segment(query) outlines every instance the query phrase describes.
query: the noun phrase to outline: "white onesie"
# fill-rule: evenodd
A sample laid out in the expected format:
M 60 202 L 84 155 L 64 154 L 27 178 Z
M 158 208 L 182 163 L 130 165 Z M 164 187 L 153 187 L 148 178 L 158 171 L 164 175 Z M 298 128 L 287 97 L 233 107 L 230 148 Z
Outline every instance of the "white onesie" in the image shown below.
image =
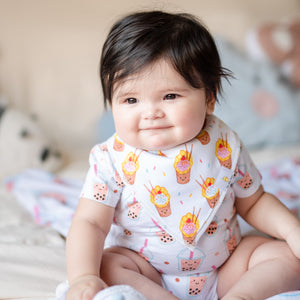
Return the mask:
M 241 237 L 234 204 L 236 197 L 247 197 L 256 192 L 261 182 L 260 175 L 236 134 L 229 127 L 213 115 L 207 117 L 204 128 L 198 136 L 189 142 L 164 151 L 148 151 L 134 148 L 124 143 L 115 135 L 102 144 L 96 145 L 90 155 L 90 166 L 81 196 L 110 206 L 115 207 L 115 217 L 109 236 L 110 245 L 122 246 L 136 251 L 154 266 L 162 275 L 163 285 L 180 299 L 216 299 L 217 269 L 226 261 L 240 241 Z

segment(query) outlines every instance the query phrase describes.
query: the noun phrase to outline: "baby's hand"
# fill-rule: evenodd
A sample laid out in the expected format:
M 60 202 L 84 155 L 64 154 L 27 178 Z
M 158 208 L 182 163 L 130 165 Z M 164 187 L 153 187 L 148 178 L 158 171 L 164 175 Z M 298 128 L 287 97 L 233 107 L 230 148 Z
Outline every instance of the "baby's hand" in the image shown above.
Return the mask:
M 107 287 L 107 286 L 102 279 L 97 276 L 93 275 L 86 275 L 79 278 L 72 282 L 66 297 L 66 300 L 92 300 L 95 295 L 101 290 Z
M 300 259 L 300 226 L 293 228 L 288 234 L 286 238 L 286 241 L 291 249 L 295 256 Z

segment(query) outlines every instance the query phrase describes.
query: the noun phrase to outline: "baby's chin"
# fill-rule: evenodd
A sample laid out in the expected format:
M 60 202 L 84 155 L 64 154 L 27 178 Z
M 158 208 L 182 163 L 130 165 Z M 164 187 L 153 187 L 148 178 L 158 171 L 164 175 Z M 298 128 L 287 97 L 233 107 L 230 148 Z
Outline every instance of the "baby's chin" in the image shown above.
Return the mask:
M 176 146 L 175 144 L 165 143 L 144 143 L 124 142 L 134 148 L 141 149 L 147 151 L 158 151 L 167 150 L 172 148 Z
M 184 134 L 178 135 L 175 133 L 169 133 L 168 135 L 164 134 L 152 134 L 144 135 L 140 137 L 126 135 L 126 136 L 119 135 L 122 141 L 131 146 L 138 149 L 142 149 L 146 151 L 159 151 L 171 149 L 175 147 L 186 143 L 192 140 L 196 137 L 189 134 Z
M 180 145 L 184 144 L 190 141 L 191 140 L 184 140 L 180 141 L 172 142 L 166 143 L 168 142 L 162 143 L 161 141 L 156 143 L 144 143 L 142 144 L 130 145 L 136 148 L 146 150 L 144 151 L 149 151 L 153 152 L 158 151 L 168 150 Z

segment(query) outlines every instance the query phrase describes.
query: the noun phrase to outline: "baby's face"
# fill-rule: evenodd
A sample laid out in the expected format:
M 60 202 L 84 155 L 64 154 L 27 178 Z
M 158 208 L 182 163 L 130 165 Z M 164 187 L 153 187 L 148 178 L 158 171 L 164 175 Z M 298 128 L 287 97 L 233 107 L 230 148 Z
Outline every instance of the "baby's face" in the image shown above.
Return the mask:
M 207 102 L 204 89 L 196 89 L 190 86 L 168 61 L 162 59 L 155 63 L 146 67 L 139 73 L 129 76 L 125 80 L 118 84 L 113 92 L 112 105 L 112 110 L 117 133 L 124 142 L 134 147 L 151 151 L 168 149 L 186 142 L 198 135 L 202 128 L 207 114 L 213 113 L 215 101 L 214 99 Z

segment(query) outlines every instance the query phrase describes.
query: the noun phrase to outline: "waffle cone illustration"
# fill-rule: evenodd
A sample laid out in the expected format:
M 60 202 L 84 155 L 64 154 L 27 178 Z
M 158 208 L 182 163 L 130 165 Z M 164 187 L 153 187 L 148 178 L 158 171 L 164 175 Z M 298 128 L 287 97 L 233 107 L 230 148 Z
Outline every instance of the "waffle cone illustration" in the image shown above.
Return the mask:
M 123 142 L 118 138 L 117 134 L 114 135 L 114 140 L 113 149 L 117 151 L 122 152 L 124 150 L 125 146 Z
M 232 150 L 228 142 L 227 141 L 227 136 L 226 134 L 226 138 L 224 141 L 223 137 L 219 138 L 216 144 L 215 153 L 221 165 L 226 168 L 230 169 L 232 165 L 232 161 L 231 156 Z
M 182 217 L 180 223 L 179 228 L 182 234 L 184 240 L 187 244 L 194 245 L 194 241 L 197 233 L 200 228 L 200 226 L 198 218 L 201 209 L 200 209 L 196 217 L 193 210 L 193 214 L 189 213 L 188 213 Z
M 192 165 L 193 165 L 192 152 L 193 144 L 191 150 L 189 153 L 186 147 L 186 150 L 180 150 L 180 153 L 176 156 L 175 161 L 173 165 L 176 171 L 176 175 L 177 181 L 180 184 L 185 184 L 189 182 L 190 180 L 190 173 Z
M 135 153 L 131 152 L 129 152 L 122 164 L 122 170 L 124 174 L 124 176 L 129 184 L 132 185 L 134 184 L 135 180 L 136 173 L 139 168 L 139 164 L 138 157 Z
M 167 217 L 171 215 L 170 199 L 170 195 L 167 190 L 166 188 L 157 185 L 154 188 L 150 182 L 151 188 L 150 190 L 145 184 L 146 189 L 149 191 L 150 195 L 150 200 L 155 206 L 157 210 L 157 211 L 161 217 Z
M 208 132 L 204 130 L 196 137 L 201 143 L 201 144 L 206 145 L 210 142 L 211 138 L 210 140 L 210 136 Z
M 214 208 L 218 201 L 220 196 L 219 190 L 220 189 L 215 186 L 215 180 L 213 177 L 209 177 L 204 180 L 200 175 L 202 182 L 202 183 L 196 180 L 196 181 L 201 187 L 202 192 L 202 196 L 206 198 L 207 200 L 208 205 L 209 203 L 210 208 Z

